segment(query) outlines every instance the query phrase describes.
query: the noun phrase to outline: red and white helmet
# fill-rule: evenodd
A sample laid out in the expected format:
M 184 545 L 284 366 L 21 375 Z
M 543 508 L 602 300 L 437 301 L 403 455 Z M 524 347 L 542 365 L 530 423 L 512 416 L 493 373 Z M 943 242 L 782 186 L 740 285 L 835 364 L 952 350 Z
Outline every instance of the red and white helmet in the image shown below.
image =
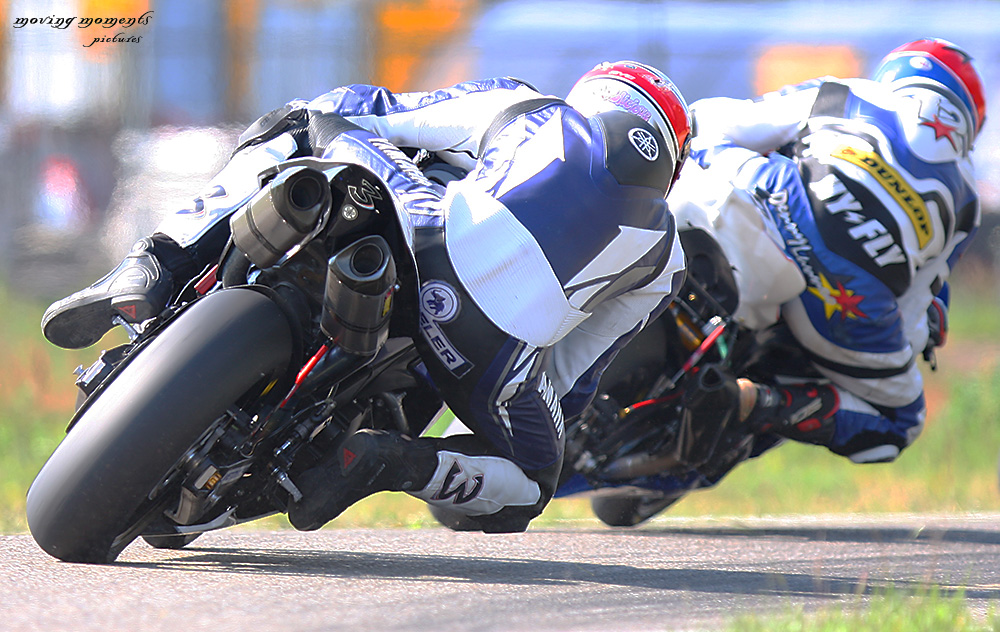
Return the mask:
M 955 96 L 969 118 L 973 142 L 979 133 L 986 118 L 986 104 L 983 84 L 979 74 L 973 65 L 971 56 L 959 47 L 943 39 L 921 39 L 904 44 L 891 52 L 881 61 L 872 78 L 877 81 L 899 88 L 921 86 L 945 90 Z
M 665 74 L 650 66 L 634 61 L 603 62 L 580 77 L 566 98 L 567 103 L 586 116 L 590 116 L 610 110 L 621 110 L 637 115 L 658 129 L 664 138 L 675 164 L 674 175 L 671 183 L 677 179 L 689 151 L 693 123 L 688 107 L 679 90 Z

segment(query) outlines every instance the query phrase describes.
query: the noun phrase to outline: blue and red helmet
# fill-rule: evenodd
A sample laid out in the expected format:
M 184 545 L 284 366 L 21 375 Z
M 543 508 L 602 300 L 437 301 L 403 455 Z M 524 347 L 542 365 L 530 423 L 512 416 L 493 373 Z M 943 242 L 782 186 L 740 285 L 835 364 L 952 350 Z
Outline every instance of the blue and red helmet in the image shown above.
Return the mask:
M 905 44 L 892 51 L 881 61 L 872 78 L 877 81 L 900 87 L 919 85 L 946 90 L 956 97 L 959 105 L 964 108 L 970 119 L 973 139 L 978 135 L 986 118 L 986 101 L 981 77 L 973 65 L 971 56 L 956 45 L 943 39 L 920 39 Z

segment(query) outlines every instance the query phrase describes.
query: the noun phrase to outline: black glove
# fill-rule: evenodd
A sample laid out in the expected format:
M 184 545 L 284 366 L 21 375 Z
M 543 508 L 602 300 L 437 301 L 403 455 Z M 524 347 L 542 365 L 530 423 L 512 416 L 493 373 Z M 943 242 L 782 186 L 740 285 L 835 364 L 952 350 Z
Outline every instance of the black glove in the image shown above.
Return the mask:
M 927 343 L 923 351 L 923 356 L 924 360 L 930 363 L 933 369 L 936 369 L 935 348 L 943 346 L 946 342 L 948 329 L 948 305 L 939 297 L 935 296 L 928 308 L 927 313 L 927 322 L 929 331 L 929 335 Z

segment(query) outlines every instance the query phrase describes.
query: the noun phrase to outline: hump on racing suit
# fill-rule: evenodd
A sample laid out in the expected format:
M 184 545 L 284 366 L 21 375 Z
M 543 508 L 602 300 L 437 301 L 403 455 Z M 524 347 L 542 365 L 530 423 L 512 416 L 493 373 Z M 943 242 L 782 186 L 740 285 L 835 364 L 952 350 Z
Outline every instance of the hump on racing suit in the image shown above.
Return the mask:
M 968 152 L 975 130 L 956 103 L 941 91 L 911 85 L 898 90 L 877 81 L 826 77 L 786 88 L 753 101 L 709 99 L 692 104 L 699 132 L 692 151 L 692 160 L 703 168 L 724 170 L 736 186 L 750 193 L 778 226 L 788 256 L 799 266 L 807 284 L 805 292 L 782 306 L 782 318 L 809 355 L 816 370 L 838 388 L 839 408 L 833 417 L 834 428 L 825 444 L 833 451 L 860 462 L 893 460 L 920 433 L 925 415 L 922 378 L 914 357 L 928 343 L 927 310 L 980 223 L 980 208 Z
M 413 338 L 421 348 L 428 374 L 453 411 L 488 444 L 465 441 L 438 452 L 439 464 L 426 488 L 410 492 L 425 501 L 473 515 L 499 517 L 492 530 L 520 530 L 551 497 L 562 459 L 564 418 L 578 413 L 594 394 L 600 374 L 620 347 L 662 308 L 679 286 L 685 260 L 664 197 L 676 171 L 679 148 L 669 149 L 659 128 L 633 114 L 609 109 L 585 116 L 560 99 L 544 96 L 517 79 L 499 78 L 464 83 L 431 92 L 397 94 L 378 86 L 354 85 L 338 88 L 309 102 L 297 101 L 262 118 L 243 136 L 235 162 L 250 156 L 278 161 L 306 153 L 363 165 L 381 179 L 396 203 L 404 240 L 416 265 Z M 225 190 L 225 195 L 205 196 L 202 215 L 176 219 L 172 233 L 182 246 L 203 232 L 212 215 L 223 217 L 244 197 L 235 175 L 222 174 L 209 191 Z M 469 173 L 442 186 L 427 179 L 398 147 L 426 149 Z
M 554 477 L 561 465 L 564 418 L 578 413 L 594 393 L 600 372 L 614 354 L 676 290 L 684 259 L 664 197 L 675 167 L 658 129 L 632 114 L 610 110 L 587 118 L 560 100 L 534 93 L 513 80 L 463 83 L 448 91 L 417 95 L 393 95 L 383 89 L 359 86 L 333 93 L 312 105 L 320 110 L 336 112 L 402 146 L 430 147 L 470 170 L 466 177 L 449 183 L 445 190 L 432 186 L 397 187 L 404 228 L 414 252 L 419 279 L 420 332 L 431 377 L 457 416 L 491 444 L 491 454 L 511 460 L 543 488 L 526 484 L 521 499 L 489 497 L 489 479 L 520 477 L 498 468 L 495 457 L 450 452 L 426 490 L 413 495 L 471 515 L 491 513 L 499 504 L 533 506 L 546 502 L 554 490 Z M 479 500 L 464 499 L 460 507 L 443 488 L 456 489 L 464 482 L 473 490 L 476 480 L 485 480 Z M 336 160 L 339 147 L 327 153 Z

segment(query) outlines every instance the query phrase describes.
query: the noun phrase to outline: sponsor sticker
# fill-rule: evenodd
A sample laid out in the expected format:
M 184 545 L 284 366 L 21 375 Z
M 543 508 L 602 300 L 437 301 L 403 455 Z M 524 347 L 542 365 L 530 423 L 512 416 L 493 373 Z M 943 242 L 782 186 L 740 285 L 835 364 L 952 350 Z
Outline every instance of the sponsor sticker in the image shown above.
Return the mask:
M 421 311 L 427 313 L 428 317 L 437 322 L 450 322 L 456 317 L 459 311 L 460 303 L 457 293 L 450 285 L 442 281 L 430 281 L 423 285 L 420 295 Z
M 420 292 L 420 327 L 422 334 L 444 366 L 457 377 L 465 375 L 473 366 L 457 349 L 446 336 L 440 325 L 455 319 L 460 311 L 460 302 L 457 292 L 448 284 L 442 281 L 430 281 L 423 285 Z
M 874 177 L 907 214 L 915 230 L 919 248 L 923 249 L 935 235 L 930 215 L 922 198 L 893 167 L 889 165 L 875 152 L 863 151 L 849 146 L 841 146 L 832 152 L 832 156 L 845 160 L 862 168 Z

